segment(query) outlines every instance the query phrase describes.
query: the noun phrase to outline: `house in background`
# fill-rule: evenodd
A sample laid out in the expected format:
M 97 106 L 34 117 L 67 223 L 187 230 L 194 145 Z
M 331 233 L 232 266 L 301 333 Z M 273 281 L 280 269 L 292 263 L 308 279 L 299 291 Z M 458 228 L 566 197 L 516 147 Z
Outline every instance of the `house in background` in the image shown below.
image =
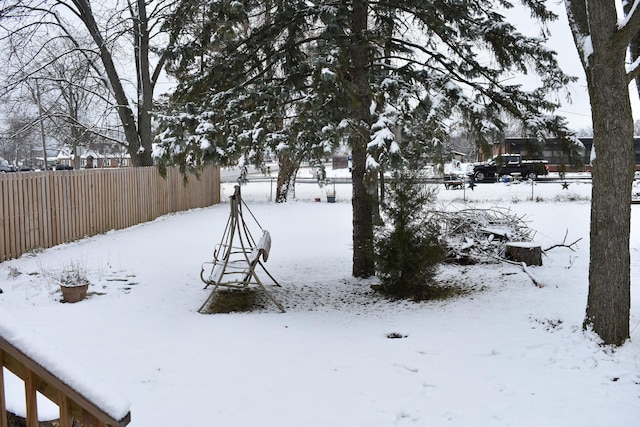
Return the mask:
M 130 167 L 131 163 L 130 157 L 128 154 L 119 152 L 102 154 L 90 149 L 79 147 L 81 152 L 79 157 L 80 163 L 80 168 L 84 169 L 99 168 L 107 168 Z M 57 164 L 74 167 L 74 162 L 73 155 L 70 150 L 65 148 L 65 149 L 60 150 L 55 158 Z
M 451 160 L 453 160 L 464 163 L 465 161 L 466 163 L 467 155 L 467 154 L 462 152 L 456 151 L 452 151 L 451 150 L 450 155 Z
M 547 140 L 544 144 L 540 144 L 535 138 L 505 138 L 502 143 L 493 145 L 490 157 L 494 157 L 500 154 L 520 154 L 527 159 L 543 159 L 548 161 L 549 171 L 556 172 L 564 170 L 579 171 L 590 171 L 591 152 L 593 144 L 593 137 L 578 137 L 583 146 L 580 149 L 583 164 L 579 167 L 570 167 L 570 163 L 567 155 L 563 152 L 561 143 L 553 138 Z M 634 138 L 634 146 L 636 170 L 640 170 L 640 138 Z M 487 160 L 480 152 L 479 157 L 479 161 Z

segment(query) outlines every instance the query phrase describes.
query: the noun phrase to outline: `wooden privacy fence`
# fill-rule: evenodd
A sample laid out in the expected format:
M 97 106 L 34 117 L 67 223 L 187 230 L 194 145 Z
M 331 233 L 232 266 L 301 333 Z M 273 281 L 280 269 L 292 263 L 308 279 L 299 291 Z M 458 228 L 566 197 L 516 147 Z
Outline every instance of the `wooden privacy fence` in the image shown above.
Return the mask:
M 201 172 L 199 179 L 189 174 L 187 184 L 177 168 L 168 168 L 166 178 L 161 177 L 156 167 L 34 172 L 0 174 L 0 262 L 18 257 L 28 251 L 38 248 L 46 248 L 116 229 L 121 229 L 152 220 L 166 214 L 215 204 L 220 202 L 220 176 L 218 167 L 210 166 Z

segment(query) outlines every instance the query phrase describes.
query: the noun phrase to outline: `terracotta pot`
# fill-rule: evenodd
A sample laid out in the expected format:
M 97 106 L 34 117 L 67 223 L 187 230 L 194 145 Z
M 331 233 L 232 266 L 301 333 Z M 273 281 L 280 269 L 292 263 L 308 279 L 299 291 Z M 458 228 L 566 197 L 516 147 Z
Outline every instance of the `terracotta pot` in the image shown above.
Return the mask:
M 71 286 L 65 285 L 61 285 L 61 289 L 63 296 L 63 301 L 69 303 L 74 303 L 83 300 L 86 296 L 88 288 L 88 283 L 83 285 L 75 285 Z

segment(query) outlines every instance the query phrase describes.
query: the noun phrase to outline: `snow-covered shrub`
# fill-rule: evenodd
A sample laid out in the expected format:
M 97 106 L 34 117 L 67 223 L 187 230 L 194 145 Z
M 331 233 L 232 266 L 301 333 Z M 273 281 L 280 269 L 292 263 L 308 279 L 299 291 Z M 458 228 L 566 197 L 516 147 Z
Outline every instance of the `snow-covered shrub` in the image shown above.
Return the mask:
M 78 262 L 72 262 L 69 264 L 64 266 L 58 278 L 61 285 L 68 286 L 80 286 L 89 284 L 85 268 Z
M 376 267 L 383 292 L 391 296 L 407 298 L 424 299 L 429 286 L 433 285 L 438 263 L 444 259 L 444 251 L 439 241 L 439 225 L 426 209 L 435 201 L 435 190 L 421 184 L 416 172 L 402 172 L 395 175 L 386 186 L 385 199 L 381 203 L 381 213 L 383 224 L 376 228 L 375 243 Z

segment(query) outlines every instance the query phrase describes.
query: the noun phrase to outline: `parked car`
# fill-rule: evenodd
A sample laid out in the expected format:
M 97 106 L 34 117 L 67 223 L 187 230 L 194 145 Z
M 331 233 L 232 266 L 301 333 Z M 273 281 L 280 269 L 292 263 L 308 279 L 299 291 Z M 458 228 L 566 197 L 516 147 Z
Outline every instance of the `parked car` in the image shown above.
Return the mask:
M 0 173 L 15 172 L 18 170 L 12 165 L 8 163 L 5 159 L 1 158 L 0 159 Z
M 64 164 L 56 164 L 49 167 L 50 170 L 73 170 L 74 168 L 73 166 Z
M 539 176 L 548 174 L 548 162 L 545 160 L 523 160 L 520 154 L 504 154 L 483 163 L 478 163 L 473 165 L 471 170 L 468 171 L 468 175 L 472 176 L 475 181 L 482 181 L 495 178 L 501 176 L 508 175 L 513 176 L 518 173 L 521 178 L 535 180 Z

